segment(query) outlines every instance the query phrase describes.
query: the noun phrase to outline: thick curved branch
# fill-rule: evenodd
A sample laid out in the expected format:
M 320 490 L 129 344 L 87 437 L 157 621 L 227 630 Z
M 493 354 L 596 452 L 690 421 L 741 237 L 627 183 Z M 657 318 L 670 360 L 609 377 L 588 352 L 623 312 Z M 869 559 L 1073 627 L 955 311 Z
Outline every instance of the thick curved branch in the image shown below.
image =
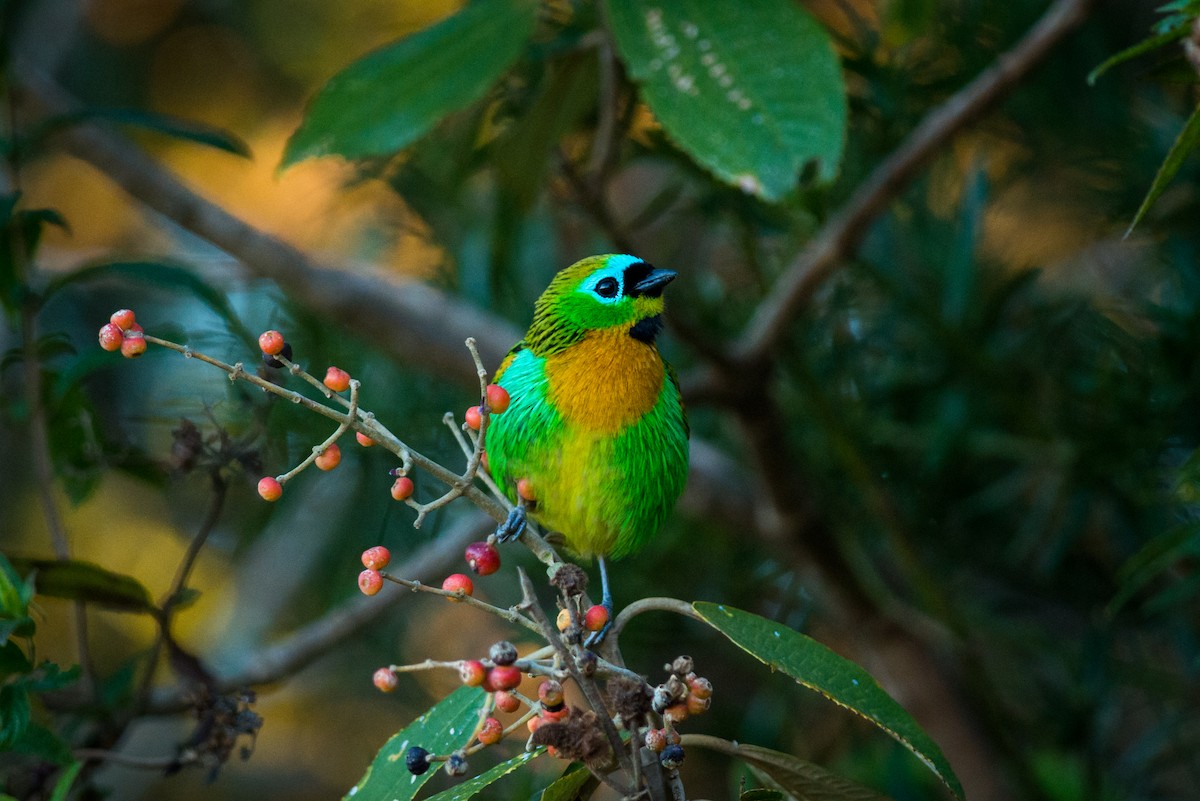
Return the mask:
M 892 154 L 860 185 L 843 208 L 832 217 L 793 262 L 757 310 L 733 348 L 734 361 L 743 363 L 763 361 L 778 343 L 794 317 L 801 312 L 827 277 L 857 250 L 869 226 L 954 137 L 1012 92 L 1091 11 L 1095 0 L 1057 0 L 1019 42 L 969 84 L 931 111 Z

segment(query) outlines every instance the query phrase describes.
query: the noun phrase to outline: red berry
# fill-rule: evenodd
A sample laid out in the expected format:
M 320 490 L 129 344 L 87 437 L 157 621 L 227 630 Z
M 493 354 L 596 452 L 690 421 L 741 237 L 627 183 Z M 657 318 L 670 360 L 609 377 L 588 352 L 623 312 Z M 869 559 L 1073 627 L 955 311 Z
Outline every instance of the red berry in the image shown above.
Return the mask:
M 597 632 L 603 629 L 609 620 L 609 611 L 603 605 L 593 605 L 585 612 L 584 619 L 584 626 L 588 631 Z
M 459 663 L 459 667 L 460 677 L 463 683 L 468 686 L 481 686 L 485 681 L 487 670 L 483 663 L 477 660 L 464 660 Z
M 350 375 L 345 371 L 335 366 L 330 366 L 327 370 L 325 377 L 323 381 L 324 385 L 335 392 L 343 392 L 349 388 L 350 380 Z
M 518 479 L 516 487 L 518 496 L 527 502 L 534 502 L 536 498 L 532 482 L 525 478 Z
M 516 688 L 521 682 L 522 674 L 520 669 L 512 665 L 498 665 L 488 669 L 483 685 L 483 690 L 490 692 L 495 692 L 499 690 L 508 690 Z
M 361 556 L 362 563 L 366 568 L 374 570 L 381 570 L 387 566 L 390 562 L 390 552 L 385 546 L 375 546 L 365 550 Z
M 503 735 L 503 726 L 499 720 L 493 717 L 488 717 L 485 720 L 477 736 L 478 741 L 486 745 L 490 745 L 499 742 Z
M 355 432 L 356 439 L 359 444 L 364 447 L 370 447 L 376 444 L 374 440 L 360 432 Z
M 473 595 L 473 582 L 466 574 L 456 573 L 447 577 L 442 584 L 442 589 L 449 592 L 460 592 L 468 596 Z M 458 601 L 458 598 L 451 598 L 450 600 Z
M 494 695 L 494 700 L 496 708 L 501 711 L 507 713 L 512 713 L 518 710 L 521 705 L 521 701 L 517 696 L 505 691 L 497 691 Z
M 556 722 L 566 719 L 570 714 L 570 708 L 564 704 L 560 704 L 556 709 L 543 708 L 539 713 L 539 717 L 548 722 Z
M 339 446 L 335 443 L 328 446 L 321 454 L 316 457 L 315 464 L 318 468 L 324 471 L 328 471 L 337 467 L 341 460 L 341 454 Z
M 272 356 L 277 355 L 282 352 L 286 343 L 282 334 L 276 330 L 268 330 L 260 335 L 258 342 L 263 353 Z
M 528 731 L 532 734 L 546 722 L 543 718 L 535 716 L 529 719 L 526 724 Z
M 506 411 L 510 404 L 510 397 L 508 392 L 502 387 L 496 384 L 489 384 L 486 388 L 485 397 L 491 412 L 498 414 Z
M 667 739 L 664 730 L 651 728 L 646 731 L 644 738 L 645 746 L 653 752 L 660 752 L 667 746 Z
M 465 551 L 464 556 L 471 570 L 479 575 L 489 575 L 496 572 L 500 566 L 500 556 L 498 551 L 493 545 L 486 541 L 480 541 L 468 545 Z
M 127 358 L 137 358 L 146 352 L 147 345 L 143 335 L 131 331 L 126 333 L 120 347 L 122 355 Z
M 664 721 L 669 721 L 676 724 L 686 720 L 689 715 L 688 705 L 684 702 L 678 702 L 668 707 L 662 714 Z
M 406 476 L 401 476 L 396 479 L 391 488 L 391 494 L 394 499 L 398 501 L 404 501 L 412 495 L 414 490 L 414 484 L 412 480 Z
M 113 323 L 107 323 L 99 331 L 98 339 L 101 347 L 106 351 L 117 351 L 121 348 L 124 337 L 124 333 L 120 327 Z
M 282 486 L 276 478 L 268 476 L 263 478 L 258 482 L 257 489 L 259 495 L 265 500 L 271 502 L 277 501 L 281 497 L 283 490 Z
M 386 667 L 381 667 L 374 672 L 373 677 L 373 683 L 382 692 L 389 693 L 396 689 L 398 682 L 398 676 L 394 671 Z
M 382 575 L 376 570 L 368 568 L 360 573 L 358 579 L 358 585 L 361 592 L 366 595 L 371 596 L 375 595 L 381 590 L 383 583 Z
M 126 309 L 122 309 L 112 314 L 109 321 L 123 331 L 128 330 L 135 324 L 135 314 L 132 310 Z
M 482 420 L 481 411 L 479 406 L 472 406 L 465 411 L 464 415 L 464 419 L 468 427 L 474 430 L 480 430 Z

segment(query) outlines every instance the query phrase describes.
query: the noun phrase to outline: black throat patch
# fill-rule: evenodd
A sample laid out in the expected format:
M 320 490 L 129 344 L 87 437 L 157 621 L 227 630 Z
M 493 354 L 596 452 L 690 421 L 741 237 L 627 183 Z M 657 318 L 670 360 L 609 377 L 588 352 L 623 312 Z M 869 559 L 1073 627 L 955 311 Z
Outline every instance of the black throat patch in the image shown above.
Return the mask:
M 661 331 L 663 327 L 663 323 L 661 315 L 654 315 L 638 322 L 629 329 L 629 335 L 635 339 L 648 344 L 653 344 L 657 336 Z

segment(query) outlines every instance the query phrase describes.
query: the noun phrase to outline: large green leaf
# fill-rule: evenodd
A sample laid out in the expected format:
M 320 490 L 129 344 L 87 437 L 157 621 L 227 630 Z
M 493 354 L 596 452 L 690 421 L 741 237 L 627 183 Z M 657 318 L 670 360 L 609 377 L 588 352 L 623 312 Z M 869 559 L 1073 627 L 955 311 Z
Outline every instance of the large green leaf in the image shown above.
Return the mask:
M 30 559 L 13 558 L 12 561 L 17 570 L 25 574 L 34 573 L 36 590 L 39 595 L 85 601 L 121 611 L 140 612 L 149 612 L 155 609 L 151 596 L 144 586 L 134 578 L 107 570 L 93 563 L 78 560 Z
M 540 748 L 533 751 L 524 752 L 477 775 L 472 778 L 431 797 L 426 801 L 466 801 L 500 779 L 544 753 L 545 749 Z
M 1127 231 L 1126 236 L 1134 229 L 1177 173 L 1190 153 L 1200 144 L 1200 105 L 1197 105 L 1178 136 L 1156 174 L 1154 180 Z
M 878 726 L 906 747 L 934 772 L 959 800 L 965 797 L 962 787 L 941 750 L 904 708 L 882 689 L 865 670 L 809 637 L 771 620 L 729 606 L 697 601 L 692 607 L 703 619 L 743 649 L 772 668 L 782 671 L 803 685 L 856 713 Z
M 435 705 L 411 724 L 390 738 L 380 750 L 362 778 L 345 796 L 344 801 L 411 801 L 425 783 L 437 773 L 437 763 L 421 776 L 413 776 L 405 766 L 405 754 L 410 747 L 418 746 L 433 754 L 446 754 L 463 747 L 473 732 L 486 696 L 482 689 L 462 686 Z
M 573 769 L 569 767 L 561 776 L 545 788 L 539 795 L 534 796 L 540 801 L 577 801 L 584 796 L 583 791 L 590 781 L 594 781 L 594 777 L 589 770 L 577 764 Z
M 819 178 L 828 181 L 836 175 L 842 155 L 847 108 L 840 66 L 827 32 L 794 0 L 756 0 L 750 4 L 721 0 L 679 0 L 670 4 L 654 0 L 611 0 L 607 4 L 609 24 L 629 74 L 641 85 L 643 97 L 670 137 L 694 159 L 724 181 L 771 201 L 795 188 L 799 171 L 808 161 L 817 160 Z
M 479 99 L 522 51 L 534 28 L 539 4 L 534 0 L 477 0 L 455 15 L 366 56 L 332 78 L 313 99 L 302 124 L 289 141 L 281 165 L 287 166 L 310 157 L 334 154 L 354 158 L 390 155 L 409 145 L 430 130 L 442 117 Z
M 228 131 L 196 121 L 144 110 L 94 107 L 70 112 L 52 117 L 40 124 L 29 137 L 29 143 L 35 148 L 50 135 L 60 130 L 96 120 L 138 127 L 175 138 L 206 145 L 245 158 L 252 156 L 249 146 L 240 138 Z

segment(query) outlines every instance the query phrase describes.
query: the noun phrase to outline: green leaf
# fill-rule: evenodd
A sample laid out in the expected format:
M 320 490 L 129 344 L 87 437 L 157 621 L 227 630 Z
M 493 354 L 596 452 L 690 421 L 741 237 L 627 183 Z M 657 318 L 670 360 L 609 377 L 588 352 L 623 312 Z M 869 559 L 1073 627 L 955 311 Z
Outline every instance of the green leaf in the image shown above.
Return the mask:
M 10 641 L 0 644 L 0 677 L 21 676 L 29 673 L 32 669 L 32 663 L 17 643 Z
M 204 145 L 245 158 L 251 158 L 252 154 L 248 145 L 236 135 L 222 129 L 199 122 L 144 110 L 94 107 L 78 110 L 49 118 L 30 134 L 29 141 L 35 147 L 56 131 L 95 120 L 137 127 L 174 138 Z
M 6 750 L 23 735 L 30 720 L 31 710 L 28 692 L 24 686 L 12 685 L 0 686 L 0 751 Z
M 46 692 L 61 689 L 74 683 L 78 680 L 80 673 L 80 667 L 76 665 L 63 671 L 55 662 L 44 661 L 30 679 L 28 686 L 32 692 Z
M 64 765 L 72 761 L 71 751 L 67 743 L 46 727 L 36 723 L 30 723 L 23 733 L 11 747 L 12 751 L 16 753 L 33 756 L 52 763 Z
M 49 298 L 65 287 L 83 282 L 116 278 L 142 286 L 148 285 L 171 291 L 180 290 L 191 294 L 206 305 L 226 322 L 233 334 L 257 349 L 257 338 L 242 323 L 225 294 L 215 289 L 186 267 L 165 262 L 151 261 L 130 261 L 97 263 L 65 274 L 48 283 L 44 297 Z
M 739 797 L 739 801 L 785 801 L 785 796 L 781 791 L 767 788 L 754 788 L 741 793 Z
M 694 159 L 724 181 L 767 200 L 776 200 L 794 190 L 801 167 L 816 159 L 820 180 L 829 181 L 837 174 L 844 147 L 847 107 L 840 66 L 828 33 L 800 5 L 790 0 L 758 0 L 752 3 L 732 3 L 727 0 L 681 0 L 672 4 L 651 0 L 608 1 L 608 22 L 630 76 L 641 85 L 643 97 L 670 137 Z
M 707 622 L 744 650 L 773 669 L 781 670 L 801 684 L 865 718 L 886 732 L 916 755 L 960 799 L 965 798 L 962 787 L 941 750 L 901 705 L 888 695 L 865 670 L 809 637 L 763 617 L 727 606 L 705 602 L 695 602 L 692 607 Z
M 344 801 L 412 801 L 422 786 L 437 773 L 436 764 L 421 776 L 411 775 L 405 765 L 405 754 L 412 745 L 422 747 L 432 754 L 447 754 L 464 746 L 471 735 L 478 720 L 485 696 L 481 689 L 463 686 L 454 691 L 407 727 L 391 737 L 378 753 L 359 783 L 345 796 Z
M 465 107 L 480 98 L 519 55 L 534 29 L 539 4 L 533 0 L 477 0 L 447 19 L 365 56 L 332 78 L 312 100 L 303 123 L 289 140 L 281 166 L 285 167 L 311 157 L 336 154 L 350 159 L 394 154 L 419 138 L 448 113 Z
M 887 797 L 855 782 L 788 754 L 752 745 L 737 745 L 736 756 L 766 776 L 780 790 L 801 801 L 886 801 Z
M 1175 29 L 1149 37 L 1111 56 L 1091 71 L 1086 78 L 1088 85 L 1094 85 L 1097 79 L 1113 67 L 1146 53 L 1159 48 L 1184 36 L 1188 30 L 1187 26 L 1181 26 Z
M 523 752 L 515 757 L 499 764 L 480 774 L 451 788 L 430 797 L 427 801 L 466 801 L 503 777 L 533 760 L 544 753 L 546 749 L 540 748 L 529 752 Z
M 33 619 L 29 616 L 9 617 L 0 614 L 0 642 L 6 641 L 11 637 L 31 637 L 35 633 L 36 625 Z
M 45 596 L 85 601 L 121 611 L 140 612 L 153 612 L 155 608 L 148 591 L 134 578 L 107 570 L 93 563 L 79 560 L 13 559 L 14 566 L 22 573 L 35 572 L 35 582 L 37 593 Z
M 7 617 L 15 619 L 25 617 L 27 612 L 28 604 L 32 597 L 30 585 L 24 580 L 8 558 L 0 552 L 0 612 Z
M 1200 104 L 1191 115 L 1173 144 L 1164 161 L 1160 167 L 1148 192 L 1129 227 L 1125 235 L 1130 234 L 1181 168 L 1188 155 L 1200 144 Z
M 580 765 L 576 765 L 573 770 L 570 766 L 562 775 L 543 790 L 537 797 L 539 801 L 578 801 L 582 796 L 581 792 L 593 777 L 590 771 Z

